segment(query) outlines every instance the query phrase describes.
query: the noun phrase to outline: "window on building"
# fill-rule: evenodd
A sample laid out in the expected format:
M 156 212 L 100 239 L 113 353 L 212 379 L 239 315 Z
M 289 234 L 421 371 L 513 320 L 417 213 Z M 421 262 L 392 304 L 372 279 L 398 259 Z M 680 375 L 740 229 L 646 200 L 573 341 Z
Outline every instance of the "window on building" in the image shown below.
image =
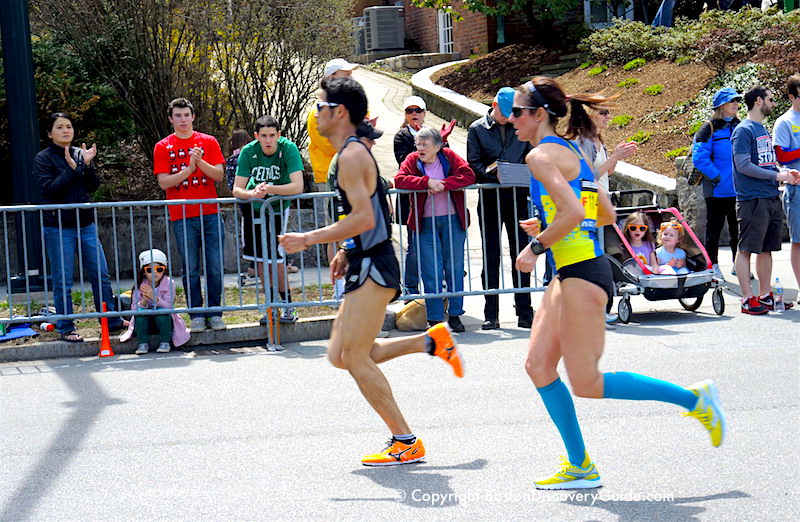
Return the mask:
M 613 18 L 620 18 L 633 19 L 633 0 L 584 0 L 584 17 L 588 25 L 596 28 L 610 25 Z
M 454 49 L 453 42 L 453 27 L 451 14 L 438 10 L 438 25 L 439 47 L 439 53 L 453 53 Z

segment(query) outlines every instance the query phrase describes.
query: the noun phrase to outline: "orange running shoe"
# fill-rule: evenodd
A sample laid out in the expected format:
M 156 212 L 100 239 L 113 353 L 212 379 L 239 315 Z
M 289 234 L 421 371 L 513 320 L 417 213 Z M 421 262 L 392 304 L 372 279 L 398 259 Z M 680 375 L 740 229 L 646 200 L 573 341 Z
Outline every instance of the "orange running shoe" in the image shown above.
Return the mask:
M 449 326 L 445 323 L 439 323 L 429 328 L 425 333 L 434 340 L 435 348 L 434 355 L 443 359 L 451 365 L 456 376 L 460 378 L 464 377 L 464 363 L 458 350 L 457 345 L 453 339 Z
M 418 437 L 413 444 L 409 445 L 392 438 L 387 444 L 386 449 L 379 453 L 366 456 L 362 458 L 362 464 L 366 466 L 388 466 L 415 463 L 421 461 L 425 456 L 425 449 L 420 439 Z

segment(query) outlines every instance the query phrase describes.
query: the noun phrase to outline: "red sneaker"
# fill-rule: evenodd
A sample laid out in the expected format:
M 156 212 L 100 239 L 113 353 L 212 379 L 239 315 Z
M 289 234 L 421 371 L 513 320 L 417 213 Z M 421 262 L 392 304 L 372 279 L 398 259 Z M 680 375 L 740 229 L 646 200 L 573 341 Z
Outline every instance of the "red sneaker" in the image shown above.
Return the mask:
M 759 298 L 752 296 L 742 301 L 741 308 L 741 312 L 746 314 L 753 315 L 762 315 L 767 314 L 769 310 L 759 302 Z

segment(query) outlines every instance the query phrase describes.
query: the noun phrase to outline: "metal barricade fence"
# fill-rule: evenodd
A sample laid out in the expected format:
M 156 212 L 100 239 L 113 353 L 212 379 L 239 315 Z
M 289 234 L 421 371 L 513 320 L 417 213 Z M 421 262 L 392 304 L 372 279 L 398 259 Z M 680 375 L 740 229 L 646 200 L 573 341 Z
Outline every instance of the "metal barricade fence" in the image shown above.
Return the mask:
M 299 268 L 300 297 L 288 302 L 276 291 L 274 278 L 265 285 L 256 277 L 254 297 L 246 299 L 239 276 L 243 272 L 242 251 L 246 241 L 253 246 L 260 242 L 262 255 L 252 253 L 269 267 L 275 267 L 284 256 L 275 238 L 284 231 L 306 232 L 331 223 L 333 191 L 269 197 L 253 215 L 251 228 L 242 231 L 243 213 L 251 210 L 251 202 L 231 198 L 84 203 L 79 204 L 0 206 L 4 251 L 0 256 L 6 296 L 0 300 L 0 324 L 106 317 L 124 317 L 170 313 L 208 314 L 255 309 L 259 314 L 291 307 L 335 305 L 339 302 L 325 293 L 330 282 L 325 245 L 316 245 L 290 258 Z M 473 200 L 506 188 L 487 183 L 452 192 L 466 199 L 461 215 L 449 212 L 441 216 L 439 230 L 433 231 L 428 216 L 416 219 L 417 230 L 410 232 L 393 217 L 392 242 L 399 259 L 403 288 L 401 300 L 521 293 L 544 290 L 542 285 L 514 285 L 506 267 L 514 261 L 501 248 L 497 288 L 484 289 L 476 269 L 487 272 L 486 235 L 481 233 L 480 245 L 470 240 L 468 227 L 462 238 L 452 232 L 476 213 Z M 119 294 L 136 286 L 139 252 L 156 248 L 166 253 L 169 274 L 181 272 L 186 305 L 135 310 L 121 309 Z M 208 233 L 205 215 L 189 225 L 190 217 L 176 235 L 168 208 L 181 207 L 181 217 L 200 205 L 214 208 L 212 214 L 229 218 L 209 221 L 217 230 L 218 244 L 206 244 Z M 89 311 L 86 284 L 93 287 L 92 298 L 109 303 L 109 312 Z M 197 296 L 188 280 L 205 276 L 201 289 L 203 306 L 188 306 Z M 209 283 L 218 283 L 223 288 L 219 304 L 208 306 Z M 230 298 L 225 295 L 224 274 L 236 273 L 237 292 Z M 388 192 L 393 207 L 398 194 L 407 194 L 412 201 L 426 192 L 392 189 Z M 218 255 L 221 274 L 200 274 L 212 260 L 205 257 Z M 32 259 L 28 251 L 31 240 L 41 243 L 41 258 Z M 66 271 L 75 256 L 78 281 L 68 281 Z M 434 217 L 439 209 L 435 198 L 426 198 L 425 206 Z M 498 223 L 486 223 L 484 211 L 473 220 L 483 230 Z M 196 251 L 201 258 L 190 264 L 179 252 Z M 418 288 L 407 286 L 414 267 L 419 275 Z M 73 282 L 81 294 L 68 311 Z M 53 259 L 55 244 L 62 245 L 54 274 Z M 500 196 L 493 199 L 495 214 L 502 214 Z M 526 218 L 515 205 L 513 223 Z M 460 279 L 455 271 L 463 257 L 464 274 Z M 452 210 L 453 197 L 446 198 L 445 211 Z M 288 292 L 288 275 L 285 269 L 281 273 Z M 288 207 L 286 211 L 272 205 L 277 202 Z M 47 226 L 45 222 L 56 218 L 56 226 Z M 52 292 L 64 289 L 58 300 Z M 190 236 L 198 236 L 200 244 L 194 244 Z M 111 295 L 106 295 L 105 285 L 112 287 Z M 432 260 L 436 271 L 424 264 Z M 56 315 L 47 311 L 50 306 L 57 309 Z M 530 281 L 539 281 L 535 271 Z M 93 274 L 86 271 L 87 266 L 94 268 Z M 84 224 L 90 218 L 93 226 Z

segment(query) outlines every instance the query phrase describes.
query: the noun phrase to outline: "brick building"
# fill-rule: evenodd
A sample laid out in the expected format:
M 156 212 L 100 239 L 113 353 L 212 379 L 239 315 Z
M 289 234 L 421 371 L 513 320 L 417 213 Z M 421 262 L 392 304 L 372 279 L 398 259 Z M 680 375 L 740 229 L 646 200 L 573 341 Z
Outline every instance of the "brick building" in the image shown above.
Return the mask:
M 463 57 L 490 52 L 504 45 L 528 41 L 533 34 L 522 13 L 504 17 L 499 22 L 501 35 L 498 39 L 498 18 L 468 11 L 461 0 L 453 0 L 452 7 L 464 17 L 462 21 L 453 21 L 450 15 L 431 8 L 421 8 L 413 6 L 410 0 L 355 0 L 354 5 L 354 16 L 362 16 L 364 8 L 373 6 L 402 5 L 404 9 L 406 39 L 412 51 L 458 53 Z M 606 1 L 584 0 L 583 5 L 567 18 L 577 23 L 587 22 L 593 25 L 602 25 L 608 22 L 611 17 Z M 642 19 L 639 14 L 641 1 L 635 0 L 628 11 L 620 14 L 628 18 Z

